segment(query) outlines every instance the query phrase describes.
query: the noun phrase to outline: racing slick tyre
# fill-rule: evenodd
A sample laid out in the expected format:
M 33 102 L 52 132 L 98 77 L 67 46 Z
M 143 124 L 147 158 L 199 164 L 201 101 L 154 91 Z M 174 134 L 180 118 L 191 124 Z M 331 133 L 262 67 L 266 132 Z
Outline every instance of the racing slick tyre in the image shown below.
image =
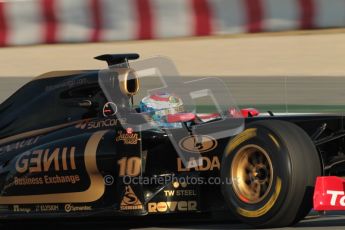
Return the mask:
M 221 176 L 223 181 L 222 192 L 227 203 L 230 209 L 241 221 L 259 228 L 285 227 L 293 224 L 304 218 L 308 213 L 312 207 L 313 188 L 317 176 L 321 174 L 321 165 L 318 153 L 314 144 L 306 132 L 296 125 L 285 121 L 273 120 L 266 120 L 252 123 L 241 133 L 232 139 L 227 146 L 222 160 L 221 171 Z

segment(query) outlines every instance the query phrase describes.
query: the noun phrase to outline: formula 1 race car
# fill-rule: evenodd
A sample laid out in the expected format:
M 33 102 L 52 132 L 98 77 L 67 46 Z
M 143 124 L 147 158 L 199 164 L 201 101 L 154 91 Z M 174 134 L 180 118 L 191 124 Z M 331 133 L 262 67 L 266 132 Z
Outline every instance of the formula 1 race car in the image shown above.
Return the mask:
M 318 176 L 341 176 L 345 174 L 345 146 L 344 117 L 339 115 L 318 114 L 279 115 L 272 113 L 260 113 L 255 109 L 239 109 L 226 91 L 218 80 L 209 78 L 202 85 L 195 81 L 184 84 L 176 83 L 177 70 L 167 58 L 153 58 L 142 61 L 129 61 L 140 57 L 136 54 L 103 55 L 96 58 L 108 62 L 109 68 L 100 70 L 50 72 L 31 81 L 0 105 L 0 220 L 82 217 L 113 217 L 155 215 L 221 213 L 257 227 L 276 227 L 292 225 L 305 217 L 312 208 L 315 181 Z M 217 101 L 215 111 L 199 112 L 193 100 L 204 96 L 210 96 Z M 145 91 L 142 85 L 152 77 L 160 78 L 163 86 Z M 337 199 L 344 203 L 339 193 Z M 150 84 L 158 83 L 154 79 Z

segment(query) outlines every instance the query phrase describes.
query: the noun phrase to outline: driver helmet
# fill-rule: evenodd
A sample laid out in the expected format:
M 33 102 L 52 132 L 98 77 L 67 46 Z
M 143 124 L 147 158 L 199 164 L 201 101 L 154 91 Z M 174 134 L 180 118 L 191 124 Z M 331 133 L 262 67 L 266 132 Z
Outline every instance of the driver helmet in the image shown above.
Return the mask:
M 142 99 L 140 103 L 140 110 L 142 113 L 146 113 L 151 116 L 152 120 L 159 126 L 166 128 L 181 128 L 183 124 L 179 123 L 168 123 L 166 117 L 167 115 L 172 114 L 180 113 L 184 112 L 183 103 L 182 99 L 177 96 L 173 94 L 167 93 L 159 93 L 152 95 L 148 96 Z

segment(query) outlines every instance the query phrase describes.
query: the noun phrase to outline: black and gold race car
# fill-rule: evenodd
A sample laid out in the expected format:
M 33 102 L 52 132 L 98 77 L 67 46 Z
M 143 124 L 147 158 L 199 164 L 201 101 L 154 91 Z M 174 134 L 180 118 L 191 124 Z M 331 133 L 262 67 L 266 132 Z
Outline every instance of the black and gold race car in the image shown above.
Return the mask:
M 96 58 L 108 62 L 109 68 L 101 70 L 51 72 L 32 80 L 0 105 L 0 220 L 82 217 L 101 217 L 222 213 L 231 218 L 235 217 L 246 223 L 259 227 L 274 227 L 291 225 L 305 217 L 311 209 L 314 184 L 318 175 L 344 175 L 344 117 L 336 115 L 311 114 L 289 115 L 261 114 L 255 109 L 238 109 L 221 83 L 214 79 L 206 79 L 203 85 L 196 81 L 183 84 L 176 82 L 176 68 L 165 58 L 154 58 L 143 61 L 128 61 L 139 58 L 138 54 L 103 55 Z M 165 90 L 180 95 L 186 102 L 182 110 L 174 114 L 166 114 L 164 122 L 178 124 L 174 127 L 158 125 L 151 114 L 142 111 L 138 103 L 142 96 Z M 217 101 L 214 111 L 200 113 L 193 100 L 207 95 Z M 163 87 L 144 90 L 141 86 L 153 76 L 163 81 Z M 214 91 L 212 84 L 218 85 Z

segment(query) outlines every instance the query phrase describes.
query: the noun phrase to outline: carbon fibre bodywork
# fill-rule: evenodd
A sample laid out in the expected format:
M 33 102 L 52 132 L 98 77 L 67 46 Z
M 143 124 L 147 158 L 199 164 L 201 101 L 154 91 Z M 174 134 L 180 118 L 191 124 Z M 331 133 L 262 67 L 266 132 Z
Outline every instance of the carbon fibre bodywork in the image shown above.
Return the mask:
M 123 126 L 127 119 L 117 117 L 116 113 L 104 117 L 104 104 L 109 103 L 98 84 L 98 71 L 79 71 L 49 74 L 30 82 L 12 96 L 0 106 L 0 219 L 46 217 L 105 216 L 140 216 L 150 214 L 181 213 L 200 213 L 224 211 L 228 209 L 217 181 L 220 177 L 220 167 L 223 155 L 231 137 L 218 139 L 211 136 L 202 136 L 199 143 L 194 136 L 186 136 L 177 141 L 182 150 L 192 151 L 196 148 L 201 151 L 203 165 L 199 165 L 194 159 L 188 159 L 188 165 L 183 164 L 165 129 L 154 128 L 140 132 L 135 131 Z M 290 121 L 303 128 L 313 140 L 319 151 L 325 174 L 340 175 L 344 173 L 340 166 L 344 159 L 343 149 L 344 145 L 344 117 L 340 115 L 293 115 L 275 116 L 271 114 L 266 116 L 250 117 L 245 118 L 245 125 L 258 120 L 273 119 Z M 130 97 L 121 93 L 120 86 L 115 84 L 114 89 L 118 90 L 117 99 L 114 103 L 119 107 L 126 107 L 130 102 Z M 181 178 L 189 177 L 198 183 L 183 183 L 171 179 L 172 177 Z M 144 115 L 133 113 L 140 120 L 148 119 Z

